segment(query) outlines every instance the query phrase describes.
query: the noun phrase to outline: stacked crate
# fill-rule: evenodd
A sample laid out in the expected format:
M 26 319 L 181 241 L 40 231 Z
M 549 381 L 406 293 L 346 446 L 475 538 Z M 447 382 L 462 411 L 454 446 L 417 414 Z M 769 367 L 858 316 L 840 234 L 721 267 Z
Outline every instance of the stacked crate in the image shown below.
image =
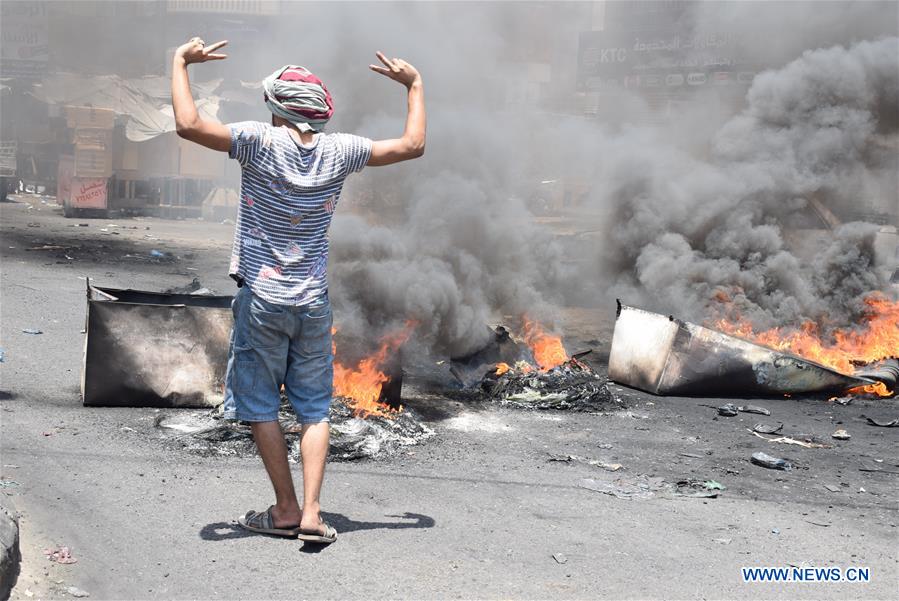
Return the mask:
M 71 170 L 71 185 L 65 187 L 66 191 L 58 200 L 68 209 L 107 209 L 107 189 L 108 179 L 112 174 L 112 134 L 115 122 L 115 114 L 113 110 L 89 107 L 67 106 L 65 110 L 68 127 L 73 130 L 74 153 Z

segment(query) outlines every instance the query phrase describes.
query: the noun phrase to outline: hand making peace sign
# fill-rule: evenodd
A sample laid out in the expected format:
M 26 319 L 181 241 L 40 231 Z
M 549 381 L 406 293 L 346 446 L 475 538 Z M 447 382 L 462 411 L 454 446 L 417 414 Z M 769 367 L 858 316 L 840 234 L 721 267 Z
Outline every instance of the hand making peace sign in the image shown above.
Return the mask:
M 229 43 L 225 40 L 217 42 L 209 46 L 205 46 L 205 42 L 200 37 L 195 37 L 181 46 L 176 51 L 176 56 L 182 57 L 186 64 L 200 63 L 212 60 L 221 60 L 227 58 L 227 54 L 218 54 L 213 52 Z
M 419 73 L 410 63 L 398 58 L 389 59 L 379 50 L 376 54 L 378 58 L 385 66 L 370 65 L 371 70 L 386 76 L 404 85 L 408 88 L 412 86 L 414 82 L 420 82 L 421 78 Z

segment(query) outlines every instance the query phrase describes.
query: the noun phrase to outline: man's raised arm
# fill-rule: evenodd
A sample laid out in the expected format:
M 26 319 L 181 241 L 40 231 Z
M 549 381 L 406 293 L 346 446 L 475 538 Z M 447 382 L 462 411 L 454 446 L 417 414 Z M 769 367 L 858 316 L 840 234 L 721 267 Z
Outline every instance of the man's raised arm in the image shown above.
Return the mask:
M 227 55 L 213 52 L 227 44 L 227 41 L 221 41 L 206 47 L 204 42 L 197 36 L 177 49 L 173 59 L 172 82 L 172 101 L 177 134 L 181 137 L 211 149 L 226 152 L 231 149 L 231 134 L 229 128 L 220 123 L 204 120 L 199 116 L 191 93 L 187 69 L 188 64 L 224 59 Z
M 412 65 L 401 59 L 387 59 L 383 53 L 378 52 L 377 56 L 384 66 L 370 65 L 370 69 L 405 85 L 408 91 L 408 113 L 403 136 L 397 139 L 373 141 L 370 159 L 367 164 L 371 166 L 383 166 L 419 157 L 425 153 L 426 119 L 422 79 L 419 73 Z

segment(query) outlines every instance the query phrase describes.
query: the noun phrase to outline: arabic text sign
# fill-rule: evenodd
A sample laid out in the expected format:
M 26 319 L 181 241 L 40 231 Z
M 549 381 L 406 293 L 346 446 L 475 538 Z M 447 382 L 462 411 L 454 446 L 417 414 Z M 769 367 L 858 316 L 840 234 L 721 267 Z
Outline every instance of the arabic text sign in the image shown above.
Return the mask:
M 634 86 L 634 82 L 639 82 L 639 87 L 681 86 L 685 77 L 690 84 L 689 75 L 694 73 L 693 81 L 699 80 L 698 74 L 706 74 L 710 79 L 712 73 L 732 72 L 746 68 L 741 49 L 736 37 L 724 32 L 697 33 L 686 35 L 667 30 L 633 32 L 632 31 L 589 31 L 581 33 L 578 56 L 578 84 L 580 89 L 616 85 Z M 719 76 L 718 82 L 724 81 L 723 76 Z
M 48 14 L 47 2 L 37 0 L 29 2 L 0 2 L 0 20 L 2 24 L 0 31 L 0 68 L 5 77 L 39 77 L 46 69 L 49 57 Z
M 103 209 L 107 208 L 107 180 L 102 178 L 73 178 L 71 185 L 71 199 L 70 206 L 82 209 Z

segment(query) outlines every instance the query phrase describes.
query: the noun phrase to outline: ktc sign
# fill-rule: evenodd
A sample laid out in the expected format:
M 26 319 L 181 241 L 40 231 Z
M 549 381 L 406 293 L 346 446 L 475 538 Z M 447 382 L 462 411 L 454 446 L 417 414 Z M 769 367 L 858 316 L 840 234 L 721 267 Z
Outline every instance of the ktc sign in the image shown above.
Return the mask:
M 746 82 L 747 74 L 752 75 L 753 68 L 745 62 L 743 51 L 737 37 L 726 32 L 678 32 L 676 23 L 669 26 L 661 26 L 653 30 L 630 31 L 625 29 L 581 32 L 579 43 L 577 79 L 579 91 L 618 86 L 630 88 L 654 88 L 674 91 L 685 83 L 689 86 L 702 86 L 713 82 L 717 85 Z M 738 71 L 743 77 L 737 77 Z

